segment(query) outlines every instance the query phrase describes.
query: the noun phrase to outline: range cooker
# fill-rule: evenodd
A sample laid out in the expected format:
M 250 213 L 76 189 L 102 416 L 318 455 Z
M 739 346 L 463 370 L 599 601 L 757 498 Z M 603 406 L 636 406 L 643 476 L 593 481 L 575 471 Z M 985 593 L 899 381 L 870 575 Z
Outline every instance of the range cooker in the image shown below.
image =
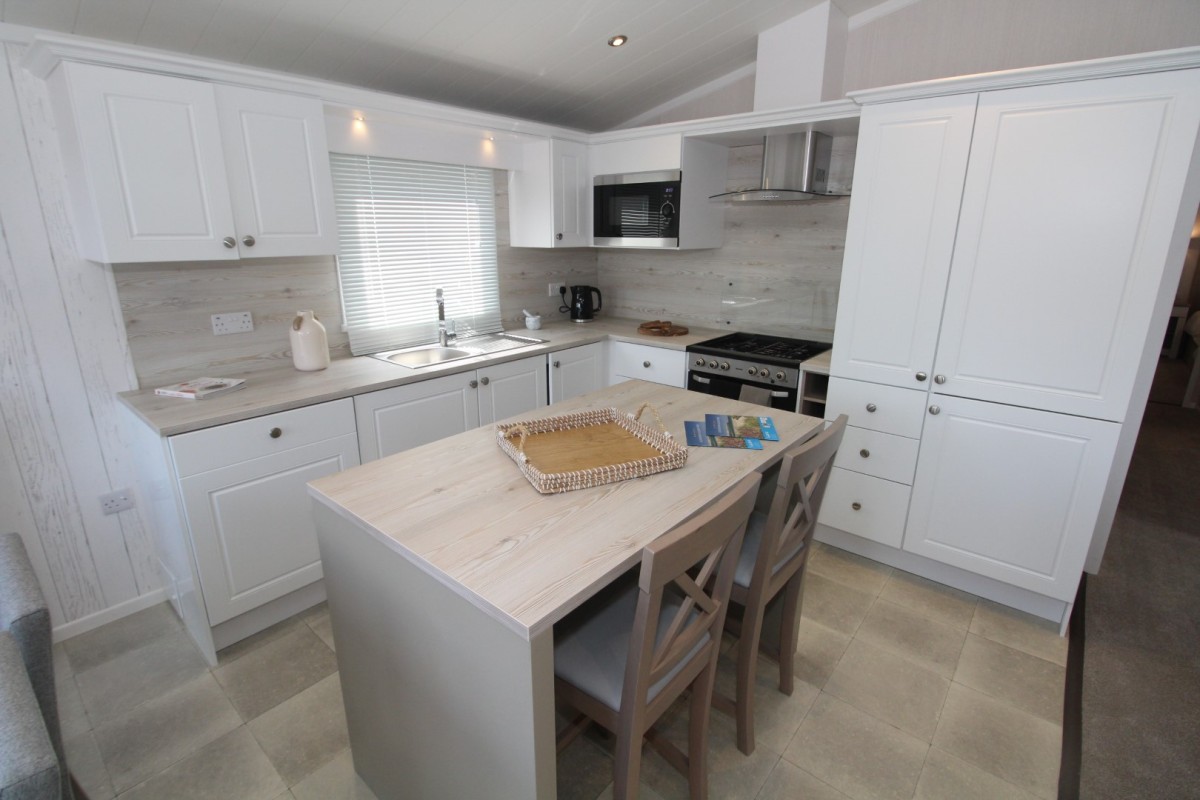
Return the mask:
M 830 349 L 829 343 L 763 334 L 735 333 L 691 345 L 686 348 L 688 363 L 687 389 L 724 397 L 746 400 L 789 411 L 797 411 L 801 377 L 799 367 L 802 362 Z

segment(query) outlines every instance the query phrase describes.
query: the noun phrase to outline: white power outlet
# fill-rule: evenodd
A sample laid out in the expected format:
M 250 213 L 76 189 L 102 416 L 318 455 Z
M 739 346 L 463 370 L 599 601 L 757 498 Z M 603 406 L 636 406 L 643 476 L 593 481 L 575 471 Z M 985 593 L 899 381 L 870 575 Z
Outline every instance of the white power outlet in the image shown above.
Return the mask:
M 211 316 L 212 327 L 214 335 L 225 335 L 239 333 L 252 332 L 254 329 L 251 312 L 228 312 L 230 313 L 215 314 Z
M 548 284 L 548 297 L 560 297 L 560 288 L 565 288 L 565 283 L 562 281 L 555 281 Z
M 122 489 L 100 496 L 100 501 L 102 510 L 105 515 L 111 515 L 132 508 L 134 504 L 131 493 L 129 489 Z

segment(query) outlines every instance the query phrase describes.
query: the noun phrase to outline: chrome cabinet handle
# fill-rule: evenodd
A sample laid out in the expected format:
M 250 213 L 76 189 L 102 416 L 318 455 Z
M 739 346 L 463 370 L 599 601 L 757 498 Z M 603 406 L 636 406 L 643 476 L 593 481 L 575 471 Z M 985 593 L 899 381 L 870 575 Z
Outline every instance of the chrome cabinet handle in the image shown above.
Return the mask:
M 255 246 L 256 242 L 255 238 L 251 235 L 245 235 L 242 240 L 243 245 L 250 247 Z
M 478 381 L 472 379 L 469 383 L 469 387 L 473 389 L 477 388 L 478 386 Z
M 932 415 L 937 415 L 941 412 L 940 406 L 936 405 L 929 406 L 929 413 Z
M 227 248 L 231 249 L 236 247 L 236 240 L 231 236 L 227 236 L 222 239 L 222 244 Z
M 560 361 L 554 361 L 553 364 L 554 368 L 559 368 L 560 366 Z
M 939 374 L 934 376 L 934 382 L 940 385 L 946 383 L 946 376 Z
M 280 427 L 275 427 L 270 430 L 269 435 L 271 438 L 276 439 L 280 438 L 282 434 L 282 431 Z
M 874 413 L 877 409 L 876 403 L 869 403 L 865 406 L 868 413 Z
M 917 372 L 915 376 L 918 382 L 924 382 L 928 377 L 925 372 Z
M 481 384 L 485 386 L 489 385 L 490 381 L 490 378 L 486 377 L 482 377 L 480 380 Z
M 859 453 L 862 458 L 869 458 L 870 454 L 869 450 L 865 448 L 860 449 Z
M 859 502 L 856 501 L 851 503 L 852 509 L 856 511 L 861 510 L 862 506 L 863 505 Z

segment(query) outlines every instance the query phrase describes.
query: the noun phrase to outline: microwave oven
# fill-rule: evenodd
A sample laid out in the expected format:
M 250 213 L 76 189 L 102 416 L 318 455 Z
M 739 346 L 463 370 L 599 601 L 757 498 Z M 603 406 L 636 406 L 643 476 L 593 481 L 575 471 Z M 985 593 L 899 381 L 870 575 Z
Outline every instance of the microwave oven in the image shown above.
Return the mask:
M 681 171 L 670 171 L 634 173 L 595 176 L 593 183 L 594 215 L 593 244 L 597 246 L 652 248 L 677 248 L 679 244 L 679 216 Z

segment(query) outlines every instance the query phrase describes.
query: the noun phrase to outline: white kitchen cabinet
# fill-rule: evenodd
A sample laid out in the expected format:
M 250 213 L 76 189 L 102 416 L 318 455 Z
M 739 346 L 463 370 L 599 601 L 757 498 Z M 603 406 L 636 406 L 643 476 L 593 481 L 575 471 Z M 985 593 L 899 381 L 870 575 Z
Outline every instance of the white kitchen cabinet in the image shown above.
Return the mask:
M 682 388 L 686 387 L 686 351 L 634 343 L 611 340 L 608 343 L 608 386 L 629 379 L 644 380 Z
M 677 133 L 642 136 L 592 144 L 590 148 L 590 176 L 681 170 L 682 145 L 683 137 Z
M 583 247 L 592 244 L 592 195 L 588 167 L 588 147 L 583 143 L 554 138 L 529 142 L 524 146 L 523 169 L 509 171 L 509 213 L 510 245 L 516 247 Z
M 903 546 L 904 550 L 1067 602 L 1073 601 L 1120 431 L 1117 423 L 960 398 L 934 396 L 926 423 Z
M 374 460 L 544 406 L 547 395 L 546 361 L 543 355 L 493 365 L 477 370 L 439 377 L 356 396 L 354 402 L 360 450 L 363 461 Z
M 336 252 L 336 226 L 321 103 L 315 99 L 218 85 L 176 77 L 64 61 L 50 80 L 79 249 L 83 257 L 109 263 L 190 260 L 218 260 L 265 256 L 329 254 Z
M 549 382 L 549 402 L 553 403 L 572 398 L 600 388 L 604 385 L 604 344 L 598 342 L 551 353 L 547 355 Z

